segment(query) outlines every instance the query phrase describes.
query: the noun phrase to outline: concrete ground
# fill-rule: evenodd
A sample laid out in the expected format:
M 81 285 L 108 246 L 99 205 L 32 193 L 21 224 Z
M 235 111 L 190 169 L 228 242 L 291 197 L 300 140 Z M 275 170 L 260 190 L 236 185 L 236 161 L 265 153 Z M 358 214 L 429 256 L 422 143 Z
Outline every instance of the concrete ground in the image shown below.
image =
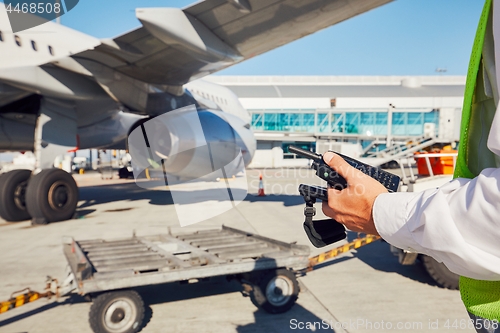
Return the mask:
M 390 253 L 388 243 L 377 242 L 326 263 L 299 279 L 301 290 L 297 304 L 286 314 L 272 315 L 256 308 L 248 298 L 242 297 L 240 284 L 220 278 L 193 285 L 174 284 L 144 287 L 140 291 L 147 305 L 146 325 L 141 332 L 265 332 L 327 331 L 342 332 L 402 331 L 417 332 L 445 331 L 450 332 L 475 332 L 467 326 L 468 316 L 461 303 L 459 292 L 439 288 L 419 265 L 402 267 Z M 139 187 L 131 180 L 101 180 L 99 174 L 75 175 L 80 188 L 80 199 L 76 219 L 42 226 L 31 226 L 29 221 L 14 223 L 0 222 L 0 301 L 8 299 L 12 292 L 28 287 L 43 291 L 45 276 L 63 279 L 66 263 L 61 244 L 61 236 L 71 236 L 80 239 L 129 237 L 135 231 L 138 236 L 168 232 L 168 227 L 178 227 L 179 223 L 169 193 L 160 189 L 148 190 Z M 310 245 L 303 231 L 303 201 L 296 191 L 299 183 L 319 183 L 310 170 L 300 169 L 279 170 L 251 170 L 247 173 L 250 193 L 236 208 L 193 227 L 204 228 L 223 224 L 283 241 Z M 40 300 L 0 315 L 0 332 L 92 332 L 88 323 L 88 312 L 91 304 L 77 295 L 58 300 Z M 263 173 L 267 197 L 256 197 L 259 172 Z M 313 255 L 323 251 L 310 246 Z M 357 235 L 349 233 L 350 240 Z

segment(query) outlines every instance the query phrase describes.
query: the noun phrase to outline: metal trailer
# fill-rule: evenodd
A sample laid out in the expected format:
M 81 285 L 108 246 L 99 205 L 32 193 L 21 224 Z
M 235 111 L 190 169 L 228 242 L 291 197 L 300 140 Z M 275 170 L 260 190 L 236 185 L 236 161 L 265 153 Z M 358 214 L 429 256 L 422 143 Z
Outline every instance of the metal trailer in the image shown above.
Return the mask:
M 271 313 L 281 313 L 289 310 L 297 300 L 299 289 L 296 275 L 303 274 L 309 265 L 309 247 L 286 243 L 224 226 L 220 229 L 177 234 L 165 234 L 113 240 L 96 239 L 79 241 L 69 238 L 63 240 L 64 253 L 70 266 L 71 272 L 61 288 L 63 294 L 74 292 L 91 298 L 93 302 L 89 315 L 89 321 L 94 332 L 136 332 L 141 329 L 145 308 L 141 297 L 133 288 L 149 285 L 157 285 L 174 282 L 191 282 L 217 276 L 226 276 L 242 282 L 244 293 L 249 296 L 254 304 Z
M 222 228 L 188 233 L 154 235 L 112 240 L 97 239 L 77 241 L 70 237 L 63 238 L 63 250 L 69 264 L 68 273 L 64 281 L 60 282 L 48 276 L 45 291 L 41 293 L 28 288 L 14 292 L 8 300 L 0 303 L 0 314 L 44 298 L 67 296 L 72 293 L 77 293 L 93 301 L 89 315 L 89 322 L 94 332 L 130 333 L 139 331 L 143 326 L 145 307 L 141 297 L 135 288 L 148 285 L 158 285 L 175 282 L 195 282 L 217 276 L 225 276 L 239 281 L 243 286 L 243 295 L 249 296 L 253 304 L 271 313 L 280 313 L 288 311 L 297 301 L 299 289 L 297 277 L 313 270 L 314 266 L 336 257 L 341 254 L 367 245 L 381 238 L 373 235 L 360 236 L 352 241 L 309 258 L 309 247 L 286 243 L 223 226 Z

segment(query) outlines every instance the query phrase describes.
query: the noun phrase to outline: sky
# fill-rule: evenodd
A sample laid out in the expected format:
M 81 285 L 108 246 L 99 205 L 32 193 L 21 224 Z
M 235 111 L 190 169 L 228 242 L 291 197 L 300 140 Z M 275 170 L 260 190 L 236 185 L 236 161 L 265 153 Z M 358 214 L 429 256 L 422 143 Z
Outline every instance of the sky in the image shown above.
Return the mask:
M 484 1 L 478 0 L 397 0 L 393 2 L 358 16 L 236 65 L 217 73 L 221 75 L 437 75 L 436 68 L 443 68 L 447 70 L 444 75 L 466 75 L 469 58 L 476 29 Z M 62 24 L 99 38 L 107 38 L 119 35 L 140 25 L 133 10 L 137 7 L 185 7 L 195 2 L 187 0 L 81 0 L 77 7 L 62 17 Z
M 246 61 L 219 72 L 218 75 L 437 75 L 436 68 L 446 69 L 445 73 L 439 75 L 465 75 L 477 25 L 484 1 L 480 0 L 397 0 L 388 4 Z M 62 17 L 62 24 L 98 38 L 108 38 L 116 36 L 141 25 L 135 16 L 135 7 L 185 7 L 195 2 L 187 0 L 81 0 L 74 9 Z

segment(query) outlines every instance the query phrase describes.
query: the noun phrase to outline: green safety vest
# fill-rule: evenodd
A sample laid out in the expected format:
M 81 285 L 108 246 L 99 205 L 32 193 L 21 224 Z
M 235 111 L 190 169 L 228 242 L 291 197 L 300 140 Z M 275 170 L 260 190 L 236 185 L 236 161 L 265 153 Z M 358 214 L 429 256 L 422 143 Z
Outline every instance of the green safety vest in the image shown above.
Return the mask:
M 474 43 L 467 76 L 462 115 L 460 144 L 454 177 L 474 178 L 484 169 L 488 167 L 498 167 L 495 156 L 487 147 L 487 141 L 496 107 L 492 94 L 491 86 L 486 81 L 483 54 L 484 41 L 491 42 L 493 37 L 492 20 L 492 0 L 486 0 L 481 16 Z M 500 281 L 487 281 L 477 280 L 465 277 L 460 277 L 460 293 L 465 306 L 470 313 L 483 318 L 500 321 Z

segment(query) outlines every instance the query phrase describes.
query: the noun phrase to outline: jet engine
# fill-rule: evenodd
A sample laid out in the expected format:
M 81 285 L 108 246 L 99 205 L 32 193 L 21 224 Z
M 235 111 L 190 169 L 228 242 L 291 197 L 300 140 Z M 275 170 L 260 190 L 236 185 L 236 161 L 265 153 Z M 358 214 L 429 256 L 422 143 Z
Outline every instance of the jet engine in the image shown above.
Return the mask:
M 128 141 L 129 148 L 136 178 L 147 169 L 155 169 L 160 170 L 166 174 L 174 175 L 181 179 L 204 179 L 215 171 L 220 170 L 229 178 L 249 164 L 255 151 L 255 138 L 245 121 L 236 116 L 221 111 L 207 110 L 197 110 L 193 105 L 184 108 L 166 113 L 145 122 L 131 132 Z

